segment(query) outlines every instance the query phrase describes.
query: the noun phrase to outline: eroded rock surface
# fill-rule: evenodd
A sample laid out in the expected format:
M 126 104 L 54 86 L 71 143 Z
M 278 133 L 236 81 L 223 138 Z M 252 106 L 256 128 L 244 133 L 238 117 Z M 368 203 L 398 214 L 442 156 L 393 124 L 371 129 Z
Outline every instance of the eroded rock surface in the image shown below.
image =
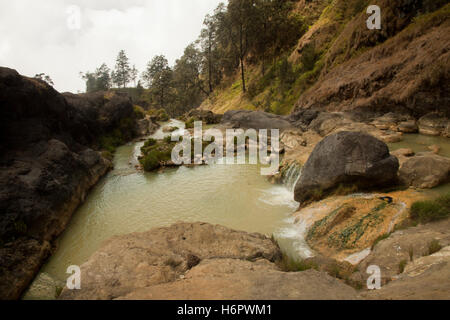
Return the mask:
M 179 223 L 166 228 L 154 229 L 148 232 L 115 237 L 105 243 L 82 267 L 82 289 L 74 291 L 64 290 L 60 299 L 352 299 L 357 298 L 356 291 L 337 280 L 316 271 L 311 271 L 304 273 L 286 273 L 279 270 L 275 263 L 281 256 L 279 248 L 267 237 L 257 234 L 250 234 L 204 223 Z

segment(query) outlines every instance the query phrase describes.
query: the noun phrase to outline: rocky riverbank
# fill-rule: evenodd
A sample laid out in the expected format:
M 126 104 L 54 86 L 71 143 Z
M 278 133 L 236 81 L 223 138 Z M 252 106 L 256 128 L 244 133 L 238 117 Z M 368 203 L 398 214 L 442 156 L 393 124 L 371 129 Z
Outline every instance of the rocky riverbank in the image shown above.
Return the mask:
M 109 156 L 110 149 L 136 136 L 136 116 L 129 98 L 125 95 L 103 92 L 81 95 L 61 94 L 42 81 L 21 76 L 16 71 L 0 67 L 0 136 L 0 299 L 18 299 L 34 277 L 47 257 L 51 254 L 54 241 L 64 230 L 74 211 L 84 200 L 88 192 L 111 167 Z

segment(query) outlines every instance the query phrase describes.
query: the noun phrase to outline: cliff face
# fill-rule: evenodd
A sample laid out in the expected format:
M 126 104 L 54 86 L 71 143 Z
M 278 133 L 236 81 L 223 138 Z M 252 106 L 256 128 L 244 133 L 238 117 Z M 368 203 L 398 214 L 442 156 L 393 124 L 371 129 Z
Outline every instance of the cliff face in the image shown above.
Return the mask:
M 324 55 L 322 71 L 315 84 L 301 96 L 296 104 L 296 111 L 304 109 L 312 109 L 324 111 L 358 111 L 368 115 L 394 112 L 411 115 L 417 118 L 431 112 L 438 111 L 448 115 L 450 100 L 449 94 L 450 90 L 450 57 L 448 49 L 450 41 L 450 4 L 428 14 L 417 16 L 418 12 L 426 9 L 421 1 L 372 1 L 380 6 L 382 13 L 382 30 L 368 30 L 365 25 L 366 14 L 359 14 L 345 25 Z M 297 54 L 300 52 L 304 41 L 301 40 Z M 314 35 L 310 35 L 309 41 L 314 41 Z
M 111 167 L 111 163 L 98 152 L 93 150 L 98 144 L 98 138 L 122 127 L 124 121 L 131 124 L 135 123 L 133 107 L 128 98 L 116 95 L 108 96 L 103 93 L 77 96 L 69 94 L 62 95 L 42 81 L 20 76 L 16 71 L 0 67 L 0 243 L 0 299 L 18 299 L 51 251 L 52 242 L 64 229 L 74 211 L 84 199 L 88 191 Z M 127 132 L 126 136 L 132 136 L 134 132 Z

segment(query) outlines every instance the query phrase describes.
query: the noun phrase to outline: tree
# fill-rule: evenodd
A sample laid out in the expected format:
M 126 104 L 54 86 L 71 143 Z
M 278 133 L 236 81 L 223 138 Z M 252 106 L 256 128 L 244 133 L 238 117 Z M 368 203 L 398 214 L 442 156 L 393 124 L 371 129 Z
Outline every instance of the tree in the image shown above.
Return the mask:
M 34 78 L 41 80 L 52 86 L 54 86 L 54 82 L 52 80 L 49 75 L 47 75 L 44 73 L 38 73 L 40 74 L 36 74 Z
M 115 69 L 112 73 L 112 77 L 113 81 L 117 86 L 118 87 L 126 88 L 126 85 L 130 82 L 131 76 L 131 69 L 129 65 L 129 60 L 124 50 L 121 50 L 118 55 L 116 61 Z
M 160 108 L 164 108 L 166 103 L 167 95 L 166 95 L 169 90 L 172 79 L 172 71 L 168 64 L 167 60 L 164 55 L 155 56 L 148 64 L 146 70 L 142 76 L 143 80 L 145 81 L 149 89 L 153 90 L 158 94 L 159 100 Z
M 82 79 L 86 81 L 86 92 L 106 91 L 111 88 L 111 82 L 110 69 L 104 62 L 100 67 L 96 69 L 96 71 L 92 73 L 90 72 L 80 73 Z
M 136 81 L 139 73 L 135 65 L 134 64 L 130 72 L 130 77 L 131 81 L 133 81 L 135 88 L 136 86 Z

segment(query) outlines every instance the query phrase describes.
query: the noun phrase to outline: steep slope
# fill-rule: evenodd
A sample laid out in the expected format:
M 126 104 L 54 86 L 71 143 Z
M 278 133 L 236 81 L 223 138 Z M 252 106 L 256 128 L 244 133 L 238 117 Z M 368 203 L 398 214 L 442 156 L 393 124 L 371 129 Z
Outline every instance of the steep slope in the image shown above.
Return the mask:
M 260 62 L 249 65 L 247 74 L 248 92 L 244 94 L 241 89 L 238 75 L 216 90 L 212 96 L 204 101 L 201 107 L 219 113 L 240 109 L 261 110 L 283 115 L 306 109 L 325 111 L 341 111 L 362 109 L 363 113 L 374 112 L 381 114 L 392 111 L 409 114 L 417 118 L 433 111 L 446 111 L 449 103 L 449 65 L 448 60 L 449 34 L 449 0 L 409 0 L 395 1 L 381 0 L 321 0 L 313 1 L 299 0 L 294 10 L 302 16 L 307 30 L 290 53 L 278 57 L 263 76 Z M 366 12 L 367 5 L 377 5 L 381 8 L 382 20 L 381 30 L 368 30 L 366 22 L 369 16 Z
M 296 105 L 296 109 L 312 109 L 324 111 L 345 111 L 357 109 L 366 114 L 394 112 L 410 114 L 418 118 L 429 112 L 437 111 L 448 112 L 450 85 L 450 55 L 448 50 L 450 43 L 450 4 L 433 13 L 418 17 L 405 29 L 383 43 L 370 49 L 365 46 L 370 37 L 360 30 L 361 22 L 358 18 L 346 27 L 354 30 L 345 33 L 353 35 L 348 39 L 339 38 L 326 55 L 324 68 L 316 84 L 301 96 Z M 366 51 L 353 58 L 346 60 L 347 56 L 355 55 L 358 51 Z M 338 47 L 347 50 L 339 55 Z M 382 37 L 383 29 L 379 35 Z M 340 60 L 345 60 L 340 65 Z

